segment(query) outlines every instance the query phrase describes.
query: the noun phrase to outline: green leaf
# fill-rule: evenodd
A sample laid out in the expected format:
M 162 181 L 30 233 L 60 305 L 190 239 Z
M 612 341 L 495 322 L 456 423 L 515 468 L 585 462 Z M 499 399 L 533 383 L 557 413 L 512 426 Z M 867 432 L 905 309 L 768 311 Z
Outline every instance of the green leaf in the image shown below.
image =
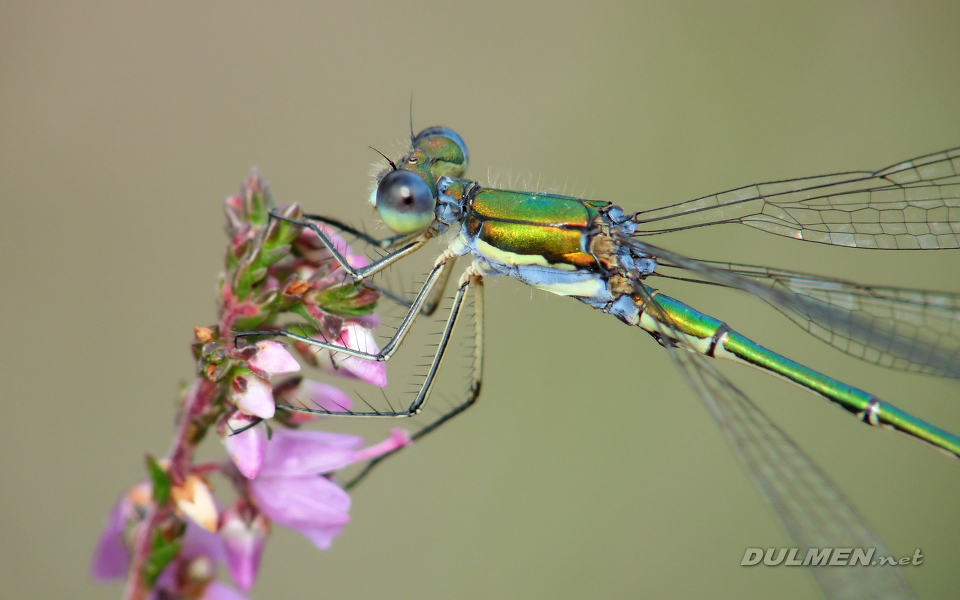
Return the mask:
M 289 244 L 283 244 L 269 248 L 266 244 L 260 254 L 260 266 L 269 266 L 288 255 L 291 247 Z
M 242 265 L 238 271 L 235 279 L 234 290 L 234 295 L 240 300 L 246 300 L 250 295 L 257 283 L 261 282 L 266 278 L 268 271 L 267 267 L 259 266 L 260 262 L 259 255 L 249 262 Z
M 146 459 L 148 469 L 152 484 L 152 494 L 154 502 L 158 507 L 166 504 L 168 500 L 172 484 L 169 476 L 152 455 L 147 454 Z
M 176 557 L 182 545 L 182 535 L 186 528 L 183 525 L 173 539 L 167 539 L 161 530 L 154 531 L 150 554 L 144 562 L 143 575 L 148 587 L 152 588 L 163 569 Z
M 264 188 L 259 186 L 249 189 L 248 205 L 248 217 L 251 223 L 262 226 L 267 224 L 269 205 L 272 205 L 272 200 Z
M 372 314 L 376 306 L 378 294 L 360 283 L 324 290 L 316 296 L 316 303 L 323 311 L 333 314 L 344 316 L 360 316 Z
M 269 321 L 275 317 L 275 315 L 265 311 L 257 315 L 246 317 L 238 317 L 234 322 L 233 327 L 234 331 L 248 331 L 258 329 L 263 324 Z
M 270 226 L 272 228 L 268 231 L 268 235 L 264 245 L 267 247 L 274 247 L 291 243 L 301 232 L 302 226 L 294 224 L 288 221 L 275 219 Z M 296 211 L 296 215 L 299 216 L 299 211 Z

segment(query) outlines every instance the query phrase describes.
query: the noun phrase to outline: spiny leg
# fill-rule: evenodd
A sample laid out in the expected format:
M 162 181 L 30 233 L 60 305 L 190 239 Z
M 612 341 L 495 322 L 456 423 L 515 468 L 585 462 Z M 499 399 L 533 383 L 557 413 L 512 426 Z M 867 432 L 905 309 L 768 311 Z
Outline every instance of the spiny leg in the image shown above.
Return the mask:
M 275 211 L 270 211 L 270 218 L 286 221 L 305 227 L 314 232 L 344 270 L 353 280 L 358 282 L 375 274 L 394 264 L 399 260 L 417 251 L 432 238 L 432 234 L 429 230 L 412 238 L 399 249 L 386 255 L 366 266 L 361 268 L 355 268 L 351 266 L 322 228 L 315 223 L 308 220 L 294 219 L 285 216 Z M 367 236 L 370 240 L 378 241 L 371 237 Z
M 422 396 L 429 383 L 431 387 L 437 369 L 458 316 L 467 287 L 473 285 L 475 330 L 474 335 L 473 367 L 470 381 L 465 399 L 459 404 L 419 430 L 411 438 L 416 441 L 431 433 L 456 416 L 464 412 L 476 402 L 480 395 L 482 384 L 484 335 L 483 330 L 483 295 L 484 289 L 482 277 L 474 272 L 471 267 L 463 276 L 451 310 L 452 314 L 441 339 L 437 354 L 421 390 Z M 344 485 L 344 489 L 350 490 L 367 477 L 378 464 L 400 450 L 399 448 L 368 462 L 362 471 Z
M 421 314 L 428 316 L 432 315 L 439 306 L 444 292 L 446 289 L 456 261 L 455 258 L 443 263 L 442 271 L 439 275 L 438 281 L 432 292 L 426 299 L 421 308 Z
M 420 310 L 420 314 L 428 316 L 433 315 L 439 306 L 451 274 L 455 265 L 455 260 L 451 260 L 443 264 L 443 271 L 440 275 L 438 281 L 430 295 L 425 300 Z M 365 283 L 366 286 L 377 291 L 382 295 L 398 305 L 403 307 L 409 310 L 413 303 L 405 298 L 400 294 L 390 289 L 377 284 Z
M 318 222 L 335 227 L 340 230 L 368 244 L 384 250 L 388 250 L 394 247 L 396 243 L 410 237 L 408 234 L 398 234 L 380 239 L 374 237 L 363 231 L 349 225 L 340 220 L 322 215 L 308 214 L 302 214 L 303 218 Z
M 350 235 L 368 245 L 383 250 L 389 250 L 395 247 L 398 243 L 411 237 L 408 235 L 400 234 L 379 239 L 372 236 L 365 232 L 336 219 L 322 215 L 304 214 L 303 218 L 312 221 L 316 221 L 336 228 L 341 231 Z M 445 264 L 445 269 L 439 282 L 433 293 L 424 304 L 420 313 L 428 316 L 433 315 L 438 307 L 452 270 L 453 261 Z M 375 289 L 394 302 L 409 309 L 412 303 L 388 288 L 372 283 L 366 283 L 368 287 Z M 283 218 L 272 212 L 271 218 Z M 319 234 L 315 228 L 311 227 L 312 231 Z M 324 244 L 329 248 L 329 240 Z M 342 265 L 343 261 L 337 260 Z
M 314 409 L 303 406 L 294 406 L 289 404 L 277 405 L 287 410 L 310 414 L 318 414 L 357 417 L 410 417 L 419 414 L 425 404 L 430 392 L 460 311 L 466 289 L 474 277 L 479 277 L 471 268 L 465 273 L 452 305 L 434 357 L 416 398 L 407 409 L 399 411 L 379 411 L 371 407 L 371 412 L 354 412 L 350 411 L 338 412 L 325 409 Z M 324 347 L 328 345 L 309 338 L 302 338 L 303 341 Z M 416 315 L 416 310 L 411 310 L 409 314 Z M 301 337 L 286 332 L 287 336 Z M 333 346 L 340 351 L 344 349 L 339 346 Z M 479 367 L 474 365 L 478 373 Z
M 322 348 L 332 351 L 369 360 L 386 361 L 393 355 L 402 343 L 413 323 L 419 315 L 423 306 L 429 300 L 436 303 L 435 297 L 439 294 L 431 294 L 438 282 L 445 282 L 449 275 L 449 269 L 446 264 L 454 262 L 459 255 L 449 250 L 441 255 L 428 276 L 416 298 L 409 308 L 400 325 L 391 338 L 378 353 L 372 353 L 355 350 L 328 342 L 321 341 L 285 330 L 269 330 L 242 332 L 234 333 L 236 339 L 257 336 L 284 337 L 313 346 Z

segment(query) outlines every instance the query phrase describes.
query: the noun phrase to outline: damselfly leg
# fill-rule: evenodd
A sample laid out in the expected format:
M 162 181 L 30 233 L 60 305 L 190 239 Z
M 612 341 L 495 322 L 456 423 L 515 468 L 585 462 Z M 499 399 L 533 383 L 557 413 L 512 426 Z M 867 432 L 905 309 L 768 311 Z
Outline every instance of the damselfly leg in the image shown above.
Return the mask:
M 419 414 L 424 407 L 437 380 L 437 376 L 468 296 L 472 292 L 474 329 L 472 336 L 472 362 L 468 383 L 463 397 L 415 432 L 411 438 L 417 441 L 474 404 L 479 396 L 482 378 L 483 350 L 483 278 L 471 265 L 460 279 L 427 372 L 420 383 L 415 399 L 405 408 L 388 410 L 375 408 L 364 399 L 369 410 L 335 409 L 292 403 L 282 403 L 277 406 L 288 411 L 312 414 L 363 417 L 410 417 Z M 444 291 L 459 255 L 448 251 L 436 261 L 413 301 L 409 301 L 400 293 L 370 284 L 406 310 L 401 322 L 383 348 L 376 353 L 355 350 L 286 329 L 265 330 L 235 333 L 237 338 L 262 337 L 278 337 L 358 358 L 386 362 L 397 352 L 419 315 L 431 316 L 440 304 Z M 397 253 L 404 257 L 419 248 L 418 241 L 405 240 L 406 236 L 378 239 L 334 219 L 314 215 L 306 216 L 302 221 L 288 219 L 273 212 L 272 217 L 292 221 L 315 232 L 348 277 L 372 277 L 395 263 Z M 374 248 L 389 250 L 399 244 L 400 250 L 374 260 L 371 266 L 378 265 L 377 269 L 353 269 L 330 237 L 317 223 L 322 223 L 350 235 Z M 364 469 L 346 484 L 348 488 L 356 485 L 379 463 L 393 452 L 368 463 Z

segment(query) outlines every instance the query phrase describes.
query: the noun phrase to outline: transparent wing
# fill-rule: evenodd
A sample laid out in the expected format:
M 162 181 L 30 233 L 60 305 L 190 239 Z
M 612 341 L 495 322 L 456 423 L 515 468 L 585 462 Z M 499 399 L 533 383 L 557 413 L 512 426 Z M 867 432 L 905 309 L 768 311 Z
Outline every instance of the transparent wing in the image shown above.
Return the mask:
M 705 357 L 685 345 L 683 335 L 673 332 L 663 311 L 657 311 L 662 338 L 676 341 L 664 345 L 719 427 L 733 451 L 765 496 L 795 546 L 800 549 L 797 557 L 805 557 L 808 548 L 875 548 L 875 556 L 891 556 L 890 552 L 865 520 L 830 480 L 797 445 Z M 845 567 L 810 566 L 811 571 L 828 599 L 903 599 L 915 597 L 910 585 L 898 570 L 857 565 Z M 647 297 L 648 309 L 656 311 L 655 301 Z
M 822 291 L 814 293 L 810 287 L 804 289 L 797 280 L 787 285 L 773 285 L 762 276 L 741 273 L 736 270 L 689 258 L 636 239 L 621 238 L 621 242 L 631 245 L 636 251 L 656 259 L 660 265 L 682 269 L 707 282 L 747 292 L 785 311 L 794 313 L 801 322 L 808 321 L 825 330 L 824 336 L 856 353 L 858 345 L 885 356 L 884 361 L 927 373 L 960 379 L 960 358 L 955 344 L 947 337 L 919 335 L 915 328 L 893 325 L 868 311 L 855 310 L 848 304 L 855 296 L 838 294 L 831 297 Z M 883 301 L 871 309 L 882 312 Z M 869 352 L 863 354 L 869 360 L 878 356 Z M 941 315 L 956 315 L 948 310 Z
M 852 172 L 752 185 L 668 206 L 636 213 L 633 217 L 639 225 L 637 235 L 653 235 L 697 227 L 726 223 L 739 223 L 775 234 L 802 240 L 848 247 L 894 249 L 936 249 L 960 247 L 960 147 L 902 162 L 875 172 Z
M 935 372 L 914 353 L 912 358 L 893 354 L 885 341 L 894 338 L 927 349 L 952 363 L 960 363 L 960 294 L 882 286 L 866 286 L 845 280 L 762 266 L 710 261 L 700 261 L 707 265 L 759 281 L 769 287 L 798 295 L 823 305 L 824 309 L 843 314 L 857 315 L 871 330 L 885 332 L 884 336 L 863 336 L 856 340 L 818 315 L 804 310 L 802 306 L 776 307 L 787 317 L 809 333 L 847 354 L 878 365 L 899 370 L 929 373 Z

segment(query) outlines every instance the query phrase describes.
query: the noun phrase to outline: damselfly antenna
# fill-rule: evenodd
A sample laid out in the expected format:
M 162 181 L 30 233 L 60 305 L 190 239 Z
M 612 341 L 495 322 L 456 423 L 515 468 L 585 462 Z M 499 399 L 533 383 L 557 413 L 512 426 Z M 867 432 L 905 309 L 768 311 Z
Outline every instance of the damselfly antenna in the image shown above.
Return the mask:
M 377 149 L 371 146 L 367 146 L 376 152 L 384 158 L 388 162 L 394 172 L 398 169 L 395 163 L 383 153 Z
M 412 114 L 413 93 L 411 93 L 410 101 L 409 106 L 409 117 L 410 135 L 411 143 L 414 143 L 416 137 L 414 133 Z

